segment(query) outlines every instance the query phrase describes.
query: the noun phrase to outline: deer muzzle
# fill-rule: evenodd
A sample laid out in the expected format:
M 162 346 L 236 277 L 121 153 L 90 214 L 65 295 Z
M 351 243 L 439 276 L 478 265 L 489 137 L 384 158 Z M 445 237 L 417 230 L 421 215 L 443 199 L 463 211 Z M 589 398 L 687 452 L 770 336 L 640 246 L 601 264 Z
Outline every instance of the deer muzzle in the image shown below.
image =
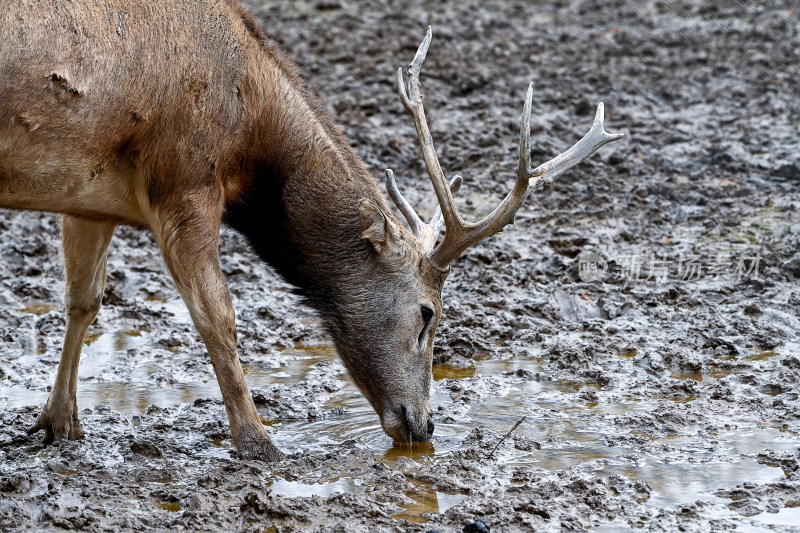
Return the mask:
M 385 432 L 397 442 L 401 443 L 426 442 L 430 440 L 433 434 L 435 426 L 431 414 L 429 410 L 422 411 L 405 405 L 401 405 L 387 410 L 381 418 L 382 425 Z

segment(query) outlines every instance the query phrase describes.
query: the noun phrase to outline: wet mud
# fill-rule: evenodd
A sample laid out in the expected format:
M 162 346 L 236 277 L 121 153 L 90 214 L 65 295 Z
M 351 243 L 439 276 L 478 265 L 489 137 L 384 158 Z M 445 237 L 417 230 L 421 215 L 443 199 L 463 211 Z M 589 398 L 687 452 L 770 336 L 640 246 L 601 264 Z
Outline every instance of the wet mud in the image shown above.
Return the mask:
M 479 519 L 494 532 L 575 530 L 796 531 L 800 522 L 800 241 L 800 54 L 800 12 L 790 2 L 759 5 L 712 2 L 583 2 L 354 2 L 247 3 L 264 28 L 297 62 L 375 174 L 392 167 L 407 198 L 429 215 L 435 207 L 412 130 L 394 90 L 394 70 L 409 61 L 428 23 L 434 26 L 434 40 L 422 74 L 427 113 L 445 172 L 465 175 L 459 202 L 466 216 L 484 216 L 511 186 L 517 159 L 518 121 L 527 84 L 534 80 L 533 157 L 541 162 L 567 148 L 589 129 L 596 101 L 605 101 L 607 130 L 627 134 L 555 183 L 533 194 L 509 229 L 470 250 L 456 263 L 444 292 L 445 312 L 437 338 L 433 402 L 436 431 L 432 443 L 409 448 L 392 445 L 369 406 L 348 379 L 313 314 L 229 231 L 223 237 L 220 253 L 237 312 L 241 358 L 263 423 L 288 458 L 276 464 L 241 461 L 234 454 L 212 366 L 148 234 L 121 227 L 112 244 L 104 306 L 88 333 L 81 362 L 77 404 L 86 439 L 46 447 L 25 432 L 44 404 L 56 370 L 65 327 L 57 218 L 35 213 L 0 212 L 0 529 L 329 531 L 480 531 Z M 588 250 L 603 259 L 588 262 Z

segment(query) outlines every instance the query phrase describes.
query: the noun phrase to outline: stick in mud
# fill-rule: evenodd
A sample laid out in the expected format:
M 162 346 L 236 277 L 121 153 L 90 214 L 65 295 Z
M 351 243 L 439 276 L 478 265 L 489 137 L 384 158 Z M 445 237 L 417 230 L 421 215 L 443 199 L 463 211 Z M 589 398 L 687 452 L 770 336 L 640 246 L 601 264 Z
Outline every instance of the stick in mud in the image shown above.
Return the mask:
M 496 450 L 517 428 L 526 418 L 526 415 L 525 415 L 513 425 L 511 429 L 506 433 L 487 456 L 486 459 L 491 459 Z

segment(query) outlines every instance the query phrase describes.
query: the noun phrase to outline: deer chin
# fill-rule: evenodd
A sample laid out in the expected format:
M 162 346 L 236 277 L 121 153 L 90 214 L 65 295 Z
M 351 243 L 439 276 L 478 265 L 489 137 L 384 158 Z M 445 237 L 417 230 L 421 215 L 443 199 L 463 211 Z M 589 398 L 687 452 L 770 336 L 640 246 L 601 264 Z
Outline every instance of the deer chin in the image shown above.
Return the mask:
M 410 444 L 414 442 L 429 442 L 434 432 L 434 425 L 430 411 L 419 411 L 414 409 L 408 408 L 404 405 L 400 405 L 391 409 L 386 409 L 380 417 L 383 430 L 398 443 L 406 444 Z

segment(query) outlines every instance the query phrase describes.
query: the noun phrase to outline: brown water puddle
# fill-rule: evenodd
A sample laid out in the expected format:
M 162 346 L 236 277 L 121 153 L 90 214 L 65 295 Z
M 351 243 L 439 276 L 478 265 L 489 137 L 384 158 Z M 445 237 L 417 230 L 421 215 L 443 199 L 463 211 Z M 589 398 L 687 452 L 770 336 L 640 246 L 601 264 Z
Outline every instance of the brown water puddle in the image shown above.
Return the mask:
M 183 509 L 179 502 L 156 502 L 154 505 L 160 509 L 171 512 L 178 512 Z
M 474 365 L 466 367 L 457 367 L 446 364 L 433 365 L 433 377 L 434 381 L 440 381 L 443 379 L 458 379 L 475 377 L 476 369 Z
M 54 305 L 41 303 L 32 303 L 20 309 L 19 308 L 19 312 L 40 316 L 48 313 L 57 309 L 58 307 Z
M 682 380 L 692 380 L 698 382 L 702 382 L 706 379 L 721 379 L 730 375 L 745 372 L 748 368 L 744 363 L 736 366 L 726 366 L 720 367 L 713 364 L 709 364 L 707 369 L 696 371 L 683 371 L 679 370 L 671 372 L 671 377 Z M 776 350 L 758 350 L 750 355 L 743 357 L 740 361 L 751 362 L 755 362 L 766 361 L 779 355 Z M 780 394 L 784 392 L 779 388 L 762 387 L 758 390 L 765 394 L 773 396 Z M 736 357 L 726 357 L 722 360 L 729 361 L 734 361 Z
M 436 451 L 433 442 L 426 442 L 407 444 L 402 444 L 394 442 L 383 455 L 384 462 L 391 464 L 396 463 L 399 458 L 404 457 L 414 459 L 425 457 L 435 457 Z
M 443 513 L 460 502 L 468 496 L 464 494 L 452 494 L 436 491 L 431 483 L 424 482 L 416 479 L 410 480 L 414 487 L 404 492 L 405 496 L 411 499 L 410 503 L 399 504 L 406 509 L 391 516 L 396 519 L 400 520 L 404 519 L 410 522 L 421 523 L 427 522 L 426 514 L 439 514 Z
M 745 358 L 749 361 L 764 361 L 776 356 L 779 353 L 775 350 L 772 349 L 768 350 L 759 350 L 754 354 Z
M 242 364 L 243 370 L 252 388 L 262 388 L 272 383 L 295 384 L 307 379 L 308 370 L 316 364 L 322 361 L 334 361 L 338 357 L 332 345 L 324 344 L 314 344 L 296 343 L 294 347 L 280 350 L 283 355 L 280 368 L 276 368 L 260 363 L 255 359 Z M 252 384 L 259 383 L 258 387 Z

